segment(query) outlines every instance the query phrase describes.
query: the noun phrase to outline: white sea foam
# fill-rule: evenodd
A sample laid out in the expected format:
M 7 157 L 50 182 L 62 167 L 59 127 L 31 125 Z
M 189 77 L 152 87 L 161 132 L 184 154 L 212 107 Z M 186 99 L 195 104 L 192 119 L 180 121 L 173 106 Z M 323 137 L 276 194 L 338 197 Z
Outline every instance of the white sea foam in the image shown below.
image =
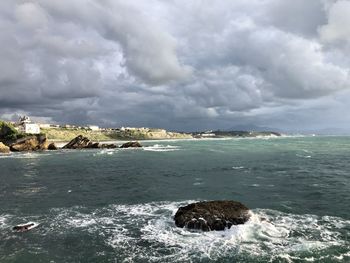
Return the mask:
M 312 158 L 312 156 L 310 155 L 308 155 L 296 154 L 297 157 L 304 158 Z
M 119 150 L 115 149 L 103 149 L 95 153 L 93 153 L 93 156 L 110 155 L 113 155 L 114 154 Z
M 243 166 L 233 166 L 232 169 L 235 170 L 240 170 L 246 168 Z
M 8 222 L 7 224 L 9 217 L 10 219 L 10 215 L 4 214 L 2 215 L 0 215 L 0 229 L 4 229 L 8 227 Z
M 116 250 L 119 255 L 123 255 L 131 261 L 178 262 L 197 260 L 218 260 L 229 257 L 242 256 L 255 259 L 262 258 L 272 261 L 286 260 L 292 262 L 299 259 L 316 261 L 328 254 L 326 249 L 346 246 L 346 240 L 344 234 L 350 226 L 350 221 L 335 217 L 320 217 L 313 215 L 298 215 L 283 213 L 274 210 L 258 209 L 253 209 L 251 218 L 246 224 L 234 226 L 230 229 L 223 231 L 204 232 L 198 231 L 189 231 L 175 226 L 173 218 L 177 208 L 191 202 L 162 202 L 132 205 L 114 205 L 88 212 L 83 208 L 78 207 L 62 210 L 58 209 L 50 231 L 66 232 L 77 231 L 86 231 L 92 234 L 102 236 L 106 244 Z M 348 254 L 342 253 L 334 256 L 350 259 Z
M 32 158 L 37 158 L 38 156 L 38 155 L 34 153 L 29 152 L 27 153 L 14 153 L 4 154 L 0 155 L 0 158 L 19 158 L 23 159 Z
M 12 152 L 8 154 L 0 154 L 0 159 L 10 158 L 19 159 L 36 159 L 43 156 L 47 156 L 51 155 L 51 153 L 45 152 L 15 152 L 17 153 Z
M 143 150 L 147 151 L 160 152 L 167 152 L 180 150 L 180 147 L 176 146 L 168 145 L 164 145 L 156 144 L 152 146 L 147 146 L 143 147 Z

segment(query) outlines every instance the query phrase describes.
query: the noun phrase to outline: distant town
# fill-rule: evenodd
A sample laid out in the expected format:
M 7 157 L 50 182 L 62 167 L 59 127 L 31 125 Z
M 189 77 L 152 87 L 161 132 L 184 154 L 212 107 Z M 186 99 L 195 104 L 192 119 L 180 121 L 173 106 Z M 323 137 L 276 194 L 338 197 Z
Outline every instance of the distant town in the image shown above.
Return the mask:
M 27 134 L 36 134 L 45 133 L 50 140 L 64 140 L 71 139 L 81 134 L 88 136 L 93 139 L 98 140 L 127 139 L 179 139 L 202 138 L 213 138 L 236 137 L 249 137 L 270 136 L 274 137 L 282 135 L 272 131 L 223 131 L 219 130 L 213 131 L 213 130 L 198 132 L 187 133 L 173 132 L 169 132 L 165 129 L 153 128 L 147 128 L 143 127 L 139 128 L 131 127 L 109 128 L 101 128 L 96 125 L 92 125 L 80 126 L 68 124 L 63 125 L 46 123 L 38 123 L 34 122 L 27 116 L 21 116 L 17 122 L 11 122 L 17 131 Z
M 101 128 L 96 125 L 78 126 L 69 124 L 59 125 L 61 124 L 38 123 L 34 122 L 27 116 L 21 116 L 17 122 L 11 121 L 9 122 L 20 132 L 28 134 L 40 134 L 42 129 L 61 129 L 82 130 L 99 131 L 103 132 L 118 131 L 133 131 L 146 132 L 158 130 L 156 131 L 160 132 L 166 132 L 166 129 L 154 129 L 142 127 L 140 128 L 131 127 L 109 128 Z

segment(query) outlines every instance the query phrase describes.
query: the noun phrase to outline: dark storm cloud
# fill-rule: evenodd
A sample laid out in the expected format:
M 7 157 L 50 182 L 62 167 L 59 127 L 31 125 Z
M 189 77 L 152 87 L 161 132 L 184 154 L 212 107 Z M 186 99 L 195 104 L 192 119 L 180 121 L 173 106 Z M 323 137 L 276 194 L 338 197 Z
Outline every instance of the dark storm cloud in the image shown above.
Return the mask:
M 242 0 L 213 2 L 208 0 L 196 1 L 165 1 L 153 0 L 147 1 L 77 0 L 45 1 L 5 0 L 0 2 L 0 116 L 7 117 L 14 113 L 25 113 L 39 117 L 50 118 L 55 122 L 86 123 L 96 123 L 101 125 L 160 126 L 173 129 L 185 130 L 233 127 L 233 123 L 255 123 L 261 125 L 271 124 L 288 127 L 301 124 L 307 119 L 313 119 L 304 111 L 313 112 L 314 120 L 321 122 L 325 114 L 317 105 L 325 103 L 335 111 L 345 108 L 330 103 L 340 91 L 348 97 L 346 90 L 350 87 L 349 67 L 350 62 L 346 55 L 350 49 L 349 1 L 313 0 L 308 1 Z

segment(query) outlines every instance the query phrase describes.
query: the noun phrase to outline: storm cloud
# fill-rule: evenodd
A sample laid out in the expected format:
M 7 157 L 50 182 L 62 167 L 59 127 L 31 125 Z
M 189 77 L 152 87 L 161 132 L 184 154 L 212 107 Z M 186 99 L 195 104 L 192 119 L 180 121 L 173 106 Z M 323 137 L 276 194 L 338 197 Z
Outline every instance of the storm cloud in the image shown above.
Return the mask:
M 348 109 L 347 100 L 350 96 L 350 59 L 346 56 L 350 50 L 350 1 L 313 0 L 303 1 L 256 0 L 214 1 L 207 0 L 189 1 L 181 0 L 169 1 L 151 0 L 147 1 L 75 0 L 46 1 L 4 0 L 0 3 L 0 118 L 14 118 L 19 114 L 27 114 L 36 118 L 60 123 L 95 124 L 103 126 L 140 126 L 163 127 L 176 130 L 223 129 L 245 124 L 252 124 L 277 127 L 288 130 L 302 130 L 308 124 L 310 129 L 334 126 L 348 128 L 346 116 L 342 118 L 335 117 Z

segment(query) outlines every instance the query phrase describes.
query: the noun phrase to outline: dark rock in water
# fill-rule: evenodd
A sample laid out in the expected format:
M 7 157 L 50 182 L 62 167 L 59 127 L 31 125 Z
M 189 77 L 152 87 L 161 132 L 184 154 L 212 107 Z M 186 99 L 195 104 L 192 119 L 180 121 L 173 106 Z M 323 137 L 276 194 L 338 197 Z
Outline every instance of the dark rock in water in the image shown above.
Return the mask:
M 81 136 L 83 135 L 79 135 L 63 147 L 63 149 L 89 149 L 108 148 L 116 148 L 117 146 L 113 144 L 101 144 L 97 142 L 93 142 L 89 139 L 86 137 Z
M 139 142 L 135 141 L 131 141 L 133 142 L 128 142 L 121 145 L 120 148 L 133 148 L 142 147 L 142 146 Z
M 94 145 L 94 143 L 90 141 L 87 137 L 82 137 L 84 136 L 80 135 L 70 141 L 69 143 L 64 146 L 63 145 L 63 149 L 78 149 L 89 148 L 93 148 L 90 146 Z
M 97 141 L 96 143 L 92 143 L 88 145 L 88 148 L 91 148 L 95 149 L 100 148 L 100 145 Z
M 10 150 L 13 151 L 19 152 L 24 151 L 29 151 L 46 150 L 48 147 L 48 143 L 46 135 L 45 135 L 39 134 L 41 135 L 34 135 L 25 137 L 17 140 L 13 143 L 10 146 Z
M 10 148 L 1 142 L 0 143 L 0 153 L 9 153 L 10 152 Z
M 118 147 L 114 144 L 104 144 L 100 145 L 100 148 L 104 148 L 109 149 L 117 148 Z
M 209 201 L 203 202 L 193 203 L 183 207 L 179 208 L 174 217 L 175 222 L 176 226 L 181 227 L 186 227 L 190 229 L 196 229 L 205 231 L 220 230 L 225 230 L 225 228 L 231 228 L 232 225 L 244 224 L 250 217 L 249 209 L 241 203 L 234 201 Z
M 48 150 L 58 150 L 58 148 L 55 143 L 52 143 L 48 145 Z
M 32 228 L 36 226 L 35 225 L 34 223 L 26 223 L 28 224 L 14 226 L 12 229 L 15 231 L 20 232 L 24 232 L 28 231 Z

